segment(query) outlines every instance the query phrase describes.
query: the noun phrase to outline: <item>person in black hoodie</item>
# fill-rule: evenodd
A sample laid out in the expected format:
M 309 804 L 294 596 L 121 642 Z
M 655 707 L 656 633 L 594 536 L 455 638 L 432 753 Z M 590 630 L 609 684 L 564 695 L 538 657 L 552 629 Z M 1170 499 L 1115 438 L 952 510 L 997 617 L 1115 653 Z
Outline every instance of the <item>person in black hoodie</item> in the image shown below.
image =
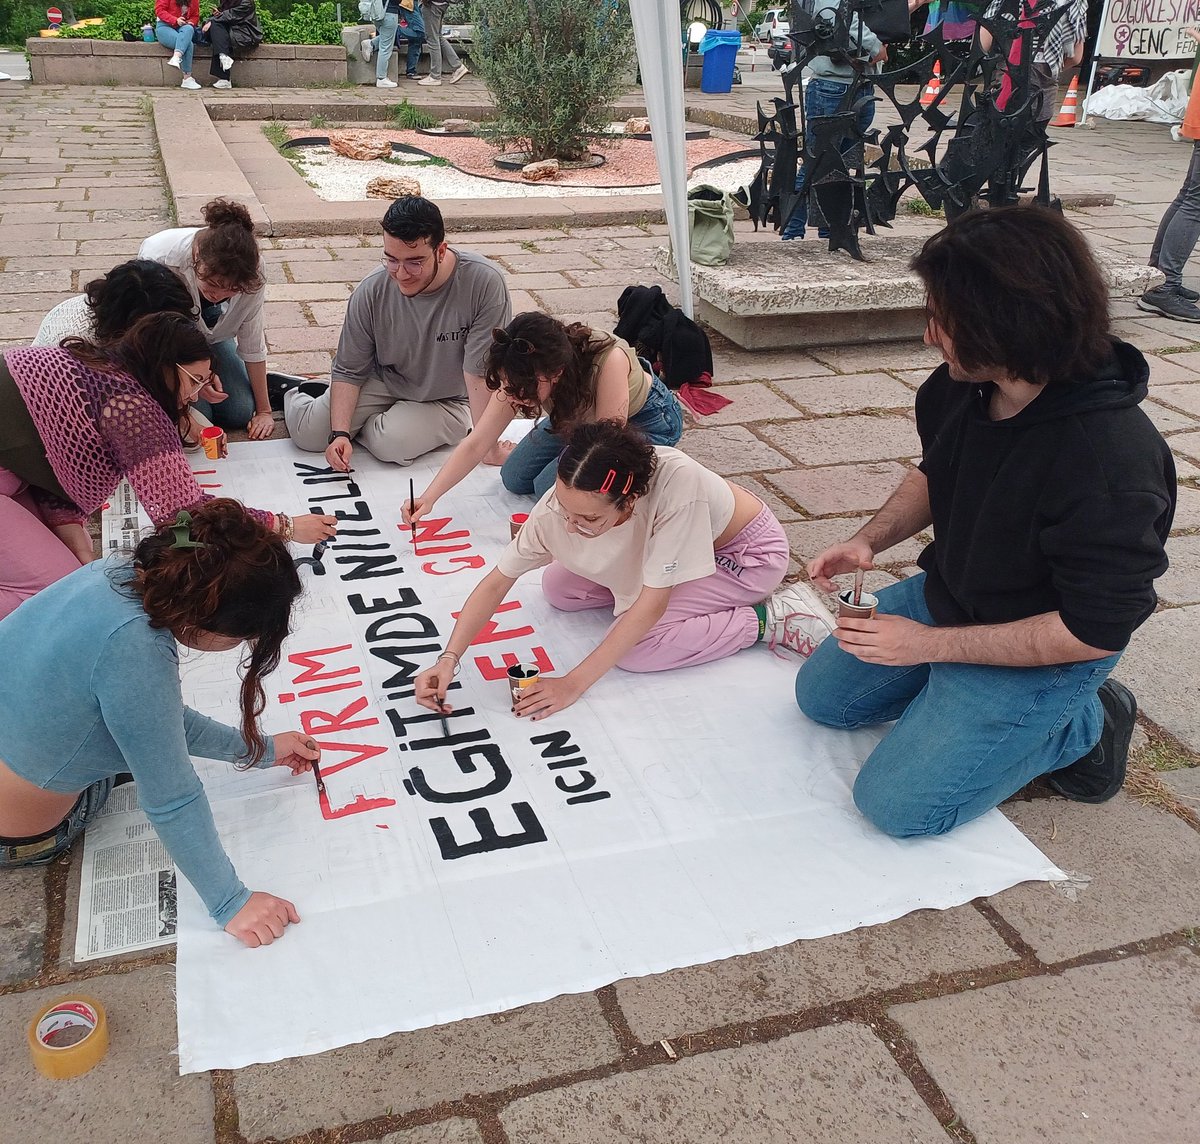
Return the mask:
M 1148 365 L 1139 350 L 1109 335 L 1106 288 L 1085 240 L 1058 212 L 1020 206 L 966 213 L 928 240 L 911 264 L 926 287 L 928 321 L 925 338 L 946 360 L 920 388 L 915 403 L 923 456 L 880 510 L 854 536 L 809 561 L 808 576 L 826 590 L 834 590 L 830 576 L 871 568 L 878 553 L 933 526 L 934 538 L 918 558 L 922 573 L 880 590 L 874 619 L 844 619 L 799 671 L 795 689 L 801 711 L 826 726 L 853 728 L 897 721 L 864 763 L 853 786 L 856 805 L 878 828 L 895 837 L 939 834 L 984 813 L 1041 774 L 1065 798 L 1102 803 L 1122 786 L 1137 703 L 1126 687 L 1108 678 L 1133 632 L 1156 607 L 1153 581 L 1168 567 L 1164 547 L 1175 508 L 1176 478 L 1170 450 L 1139 405 L 1147 393 Z

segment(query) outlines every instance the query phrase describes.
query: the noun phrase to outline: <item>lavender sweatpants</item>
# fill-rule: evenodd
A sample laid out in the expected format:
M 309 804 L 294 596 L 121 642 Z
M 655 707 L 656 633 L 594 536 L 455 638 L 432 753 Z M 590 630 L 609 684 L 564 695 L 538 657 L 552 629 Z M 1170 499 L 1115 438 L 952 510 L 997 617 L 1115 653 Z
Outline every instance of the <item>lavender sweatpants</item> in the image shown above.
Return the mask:
M 0 467 L 0 620 L 15 610 L 18 605 L 44 588 L 79 568 L 79 561 L 43 521 L 25 482 L 6 469 Z
M 787 570 L 789 558 L 788 540 L 775 516 L 766 506 L 745 528 L 715 553 L 717 570 L 710 576 L 673 587 L 665 614 L 617 665 L 632 672 L 649 672 L 701 664 L 723 658 L 757 642 L 758 621 L 751 605 L 761 603 L 779 586 Z M 542 588 L 547 601 L 560 610 L 575 611 L 614 606 L 614 597 L 609 589 L 574 573 L 555 561 L 543 571 Z

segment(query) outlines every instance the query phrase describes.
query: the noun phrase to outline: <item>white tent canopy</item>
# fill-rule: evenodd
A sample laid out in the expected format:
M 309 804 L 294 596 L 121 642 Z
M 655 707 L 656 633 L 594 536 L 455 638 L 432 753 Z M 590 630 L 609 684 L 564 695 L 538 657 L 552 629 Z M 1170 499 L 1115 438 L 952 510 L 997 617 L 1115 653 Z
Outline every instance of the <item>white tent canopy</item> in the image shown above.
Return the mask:
M 661 182 L 671 246 L 674 253 L 680 288 L 680 307 L 687 316 L 693 317 L 693 304 L 687 200 L 687 171 L 685 146 L 683 47 L 678 0 L 629 0 L 647 114 L 651 124 L 653 145 Z

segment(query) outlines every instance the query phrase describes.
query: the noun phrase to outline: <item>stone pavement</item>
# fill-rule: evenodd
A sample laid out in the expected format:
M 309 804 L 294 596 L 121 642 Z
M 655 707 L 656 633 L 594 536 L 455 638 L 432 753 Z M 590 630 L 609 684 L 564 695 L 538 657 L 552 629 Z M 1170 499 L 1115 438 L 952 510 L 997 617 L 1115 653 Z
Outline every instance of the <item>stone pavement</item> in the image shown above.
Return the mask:
M 1136 789 L 1099 808 L 1039 797 L 1003 809 L 1073 880 L 1063 886 L 1027 885 L 946 912 L 921 911 L 889 924 L 609 986 L 594 992 L 271 1065 L 178 1078 L 174 1059 L 173 952 L 76 965 L 72 959 L 79 876 L 77 857 L 0 878 L 0 1141 L 40 1144 L 72 1134 L 90 1142 L 386 1141 L 390 1144 L 640 1141 L 648 1144 L 921 1141 L 1170 1144 L 1194 1137 L 1200 1044 L 1200 764 L 1200 329 L 1149 317 L 1119 303 L 1116 330 L 1152 356 L 1152 389 L 1146 407 L 1176 451 L 1181 499 L 1160 608 L 1139 633 L 1118 671 L 1143 703 Z M 717 380 L 734 405 L 687 428 L 685 449 L 764 496 L 786 524 L 796 563 L 849 531 L 884 498 L 917 454 L 911 398 L 935 357 L 915 343 L 751 355 L 717 339 Z M 142 236 L 172 223 L 144 93 L 117 89 L 42 89 L 0 84 L 0 344 L 21 344 L 49 307 L 136 250 Z M 518 230 L 473 234 L 466 243 L 506 269 L 516 304 L 611 326 L 616 296 L 626 283 L 657 281 L 648 269 L 664 228 L 627 226 L 590 231 Z M 373 235 L 264 240 L 272 364 L 290 372 L 326 371 L 350 288 L 377 263 L 377 239 Z M 1053 156 L 1059 178 L 1111 188 L 1118 203 L 1071 214 L 1093 238 L 1143 256 L 1188 155 L 1155 126 L 1108 124 L 1063 134 Z M 31 1072 L 22 1025 L 42 1000 L 82 988 L 108 1006 L 114 1043 L 104 1063 L 81 1080 L 53 1084 Z M 910 542 L 887 554 L 879 582 L 905 574 L 920 546 Z M 903 213 L 897 230 L 921 234 L 937 224 Z M 742 225 L 738 241 L 772 241 Z

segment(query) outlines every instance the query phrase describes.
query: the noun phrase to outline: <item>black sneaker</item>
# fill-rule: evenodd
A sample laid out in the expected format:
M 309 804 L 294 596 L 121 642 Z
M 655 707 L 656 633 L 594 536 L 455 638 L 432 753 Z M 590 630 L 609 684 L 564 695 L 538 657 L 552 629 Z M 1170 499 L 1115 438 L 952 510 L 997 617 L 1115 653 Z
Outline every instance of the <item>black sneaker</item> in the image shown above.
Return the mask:
M 1109 679 L 1099 688 L 1098 695 L 1104 710 L 1104 721 L 1100 740 L 1090 752 L 1067 767 L 1046 775 L 1047 784 L 1057 793 L 1070 800 L 1089 803 L 1101 803 L 1116 795 L 1124 783 L 1131 738 L 1137 710 L 1136 700 L 1131 692 L 1119 682 Z
M 1193 303 L 1200 301 L 1200 292 L 1184 287 L 1182 283 L 1175 288 L 1174 292 L 1180 296 Z M 1151 266 L 1155 269 L 1161 269 L 1156 266 Z
M 1165 285 L 1146 292 L 1137 300 L 1137 306 L 1140 310 L 1183 321 L 1200 323 L 1200 310 L 1195 303 L 1181 294 L 1169 289 Z
M 287 392 L 294 389 L 298 389 L 315 397 L 324 393 L 329 383 L 317 382 L 304 377 L 274 372 L 267 372 L 268 399 L 271 410 L 282 412 L 284 408 L 284 399 Z

